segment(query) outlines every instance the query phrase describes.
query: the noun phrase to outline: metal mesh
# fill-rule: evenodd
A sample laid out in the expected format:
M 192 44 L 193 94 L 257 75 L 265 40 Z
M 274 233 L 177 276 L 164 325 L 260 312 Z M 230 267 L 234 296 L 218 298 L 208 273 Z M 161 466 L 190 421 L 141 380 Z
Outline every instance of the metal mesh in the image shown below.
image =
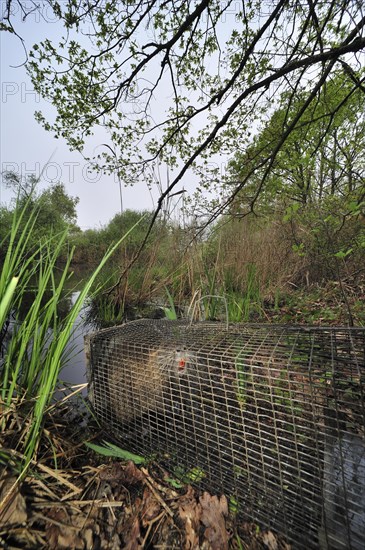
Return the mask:
M 143 455 L 153 455 L 175 472 L 195 472 L 195 482 L 212 491 L 224 492 L 238 513 L 265 528 L 274 529 L 299 548 L 363 549 L 365 537 L 365 407 L 364 403 L 365 329 L 346 329 L 298 328 L 264 325 L 227 325 L 209 322 L 191 324 L 183 321 L 141 320 L 93 334 L 87 340 L 90 399 L 97 415 L 109 435 L 120 442 L 123 447 Z

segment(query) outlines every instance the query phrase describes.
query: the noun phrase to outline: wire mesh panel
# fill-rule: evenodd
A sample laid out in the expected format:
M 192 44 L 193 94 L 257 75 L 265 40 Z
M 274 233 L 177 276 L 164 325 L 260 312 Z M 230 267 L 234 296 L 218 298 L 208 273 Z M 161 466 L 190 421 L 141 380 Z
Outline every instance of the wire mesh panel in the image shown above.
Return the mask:
M 98 417 L 108 433 L 124 447 L 140 454 L 156 456 L 178 475 L 182 475 L 210 490 L 224 492 L 234 509 L 244 517 L 284 535 L 298 548 L 363 549 L 365 537 L 365 412 L 364 395 L 365 355 L 365 329 L 296 328 L 265 325 L 229 325 L 213 322 L 193 323 L 162 320 L 141 320 L 90 335 L 87 339 L 89 396 Z

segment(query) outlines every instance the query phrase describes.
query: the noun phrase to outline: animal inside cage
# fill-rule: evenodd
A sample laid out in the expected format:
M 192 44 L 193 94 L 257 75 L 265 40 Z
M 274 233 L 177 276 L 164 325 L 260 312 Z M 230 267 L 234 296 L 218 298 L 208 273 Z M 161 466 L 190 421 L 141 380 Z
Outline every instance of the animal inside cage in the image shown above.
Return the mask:
M 192 481 L 211 491 L 223 492 L 237 512 L 247 519 L 284 535 L 294 548 L 353 549 L 363 549 L 365 544 L 365 329 L 333 328 L 313 328 L 204 322 L 140 320 L 92 334 L 86 339 L 90 401 L 107 434 L 119 442 L 121 446 L 139 454 L 156 456 L 177 475 L 195 472 Z

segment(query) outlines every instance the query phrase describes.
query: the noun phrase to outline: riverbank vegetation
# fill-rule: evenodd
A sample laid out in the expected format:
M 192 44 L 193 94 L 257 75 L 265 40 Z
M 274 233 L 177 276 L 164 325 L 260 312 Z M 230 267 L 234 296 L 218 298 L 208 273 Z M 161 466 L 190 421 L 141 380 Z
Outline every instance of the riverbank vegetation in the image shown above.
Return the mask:
M 69 271 L 76 272 L 75 281 L 96 269 L 110 247 L 127 234 L 104 269 L 100 271 L 93 288 L 102 288 L 93 301 L 95 317 L 104 318 L 106 324 L 112 324 L 161 306 L 169 306 L 171 296 L 178 312 L 201 318 L 223 318 L 228 314 L 229 321 L 246 321 L 321 324 L 364 324 L 364 314 L 361 306 L 364 294 L 365 227 L 361 186 L 347 194 L 339 187 L 319 200 L 291 201 L 285 195 L 282 199 L 258 201 L 258 214 L 240 217 L 238 200 L 231 212 L 197 236 L 196 218 L 183 225 L 166 217 L 157 219 L 142 251 L 135 257 L 148 230 L 153 213 L 128 210 L 116 216 L 104 227 L 82 231 L 77 227 L 75 207 L 77 199 L 69 197 L 61 185 L 34 195 L 21 194 L 19 207 L 28 204 L 19 222 L 19 232 L 28 231 L 23 250 L 26 257 L 38 254 L 40 235 L 63 235 L 50 240 L 49 246 L 60 274 L 67 263 Z M 15 206 L 2 207 L 2 255 L 9 247 L 9 225 L 16 211 Z M 48 217 L 45 205 L 51 208 L 54 195 L 66 205 Z M 238 157 L 231 169 L 238 171 L 242 159 Z M 30 232 L 26 224 L 32 224 Z
M 364 322 L 359 305 L 363 295 L 364 225 L 359 213 L 351 214 L 344 222 L 337 214 L 340 210 L 339 201 L 333 201 L 333 209 L 311 205 L 284 214 L 240 219 L 223 219 L 202 238 L 193 240 L 194 228 L 180 226 L 167 222 L 161 222 L 155 226 L 148 245 L 129 270 L 128 267 L 144 235 L 145 227 L 141 223 L 132 242 L 125 240 L 103 276 L 106 289 L 110 289 L 119 282 L 113 292 L 103 294 L 100 300 L 104 305 L 115 303 L 117 312 L 132 307 L 141 307 L 148 302 L 167 303 L 167 288 L 179 310 L 186 310 L 189 305 L 196 305 L 195 311 L 203 317 L 210 318 L 225 315 L 224 301 L 228 303 L 229 319 L 233 321 L 277 321 L 290 322 L 290 310 L 296 322 L 315 323 L 360 323 Z M 110 226 L 106 228 L 79 233 L 72 242 L 76 245 L 75 262 L 84 266 L 88 255 L 92 261 L 86 265 L 95 265 L 106 249 L 110 238 Z M 115 216 L 110 225 L 115 231 L 115 237 L 142 214 L 135 211 Z M 324 303 L 320 311 L 312 306 L 313 301 L 317 303 L 322 288 Z M 297 300 L 303 314 L 295 313 Z M 120 274 L 125 270 L 124 279 L 119 281 Z M 148 212 L 143 224 L 148 225 Z

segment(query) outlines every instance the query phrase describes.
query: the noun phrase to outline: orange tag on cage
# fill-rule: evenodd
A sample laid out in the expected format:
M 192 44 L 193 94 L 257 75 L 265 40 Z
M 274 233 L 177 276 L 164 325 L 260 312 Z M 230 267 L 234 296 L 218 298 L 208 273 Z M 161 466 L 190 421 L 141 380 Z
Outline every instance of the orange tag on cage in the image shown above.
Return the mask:
M 186 363 L 185 359 L 180 359 L 179 362 L 178 366 L 179 370 L 184 370 L 186 365 Z

